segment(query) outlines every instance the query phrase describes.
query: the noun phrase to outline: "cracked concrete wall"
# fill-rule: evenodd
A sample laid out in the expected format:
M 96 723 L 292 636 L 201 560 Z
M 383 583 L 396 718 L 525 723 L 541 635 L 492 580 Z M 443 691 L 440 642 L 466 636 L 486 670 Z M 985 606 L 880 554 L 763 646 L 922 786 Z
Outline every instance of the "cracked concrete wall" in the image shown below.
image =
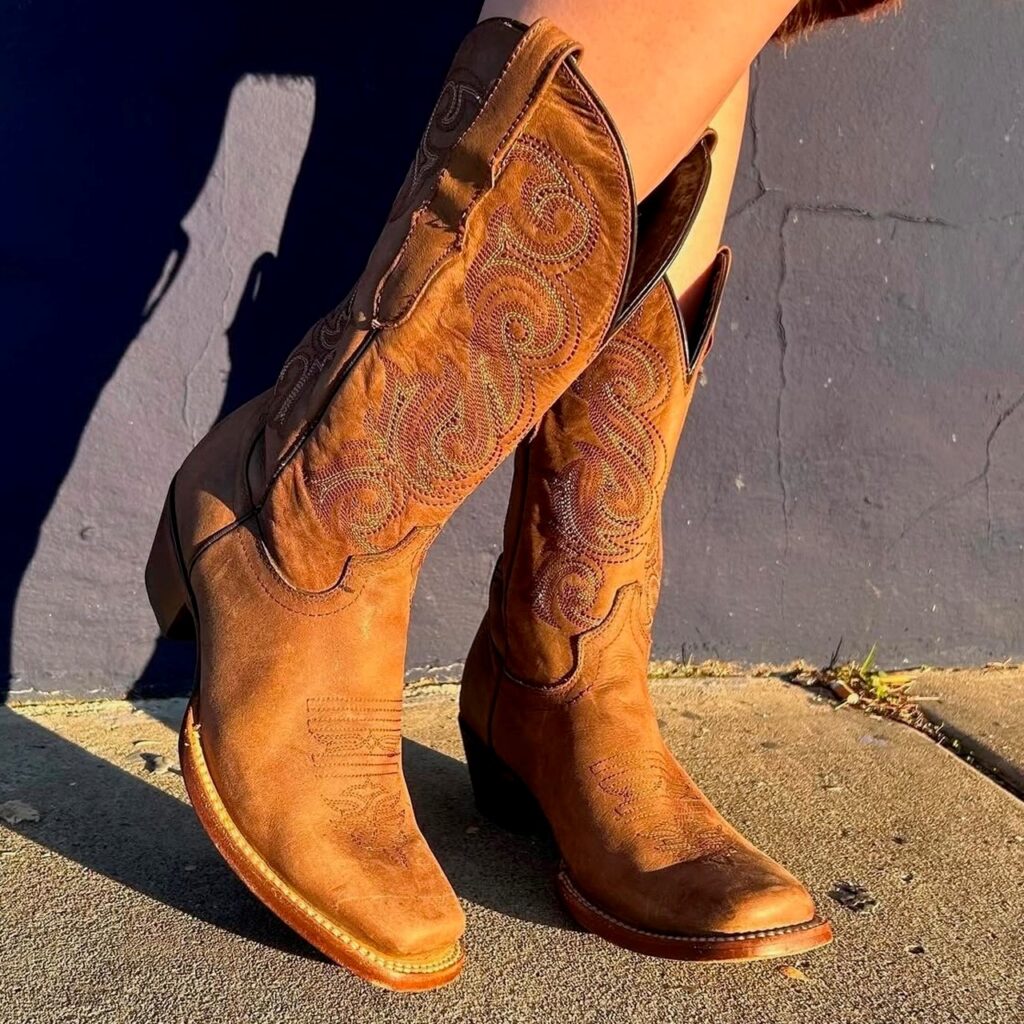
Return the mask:
M 1024 344 L 1024 24 L 1019 3 L 967 4 L 911 2 L 900 19 L 832 31 L 799 46 L 765 52 L 755 69 L 749 129 L 726 237 L 738 256 L 716 343 L 665 500 L 666 569 L 655 634 L 658 655 L 746 660 L 826 659 L 841 637 L 851 656 L 877 643 L 883 662 L 975 663 L 1024 654 Z M 262 254 L 276 252 L 320 95 L 308 79 L 243 77 L 231 95 L 214 164 L 182 226 L 189 244 L 156 280 L 143 326 L 97 402 L 18 592 L 13 641 L 13 692 L 124 693 L 150 662 L 155 634 L 141 584 L 141 567 L 170 473 L 220 408 L 229 362 L 227 332 Z M 427 558 L 414 610 L 410 673 L 461 660 L 484 607 L 509 480 L 507 465 L 467 502 Z M 153 685 L 187 685 L 173 661 L 156 672 Z

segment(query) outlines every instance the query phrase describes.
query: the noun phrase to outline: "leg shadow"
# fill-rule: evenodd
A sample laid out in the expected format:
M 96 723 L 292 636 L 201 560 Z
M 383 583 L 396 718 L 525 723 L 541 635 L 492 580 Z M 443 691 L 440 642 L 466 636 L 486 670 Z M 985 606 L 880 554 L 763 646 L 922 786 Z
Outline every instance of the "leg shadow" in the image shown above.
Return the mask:
M 190 806 L 5 707 L 0 709 L 0 801 L 17 797 L 41 811 L 40 822 L 1 826 L 173 909 L 246 938 L 295 955 L 319 958 L 319 954 L 263 907 L 234 876 L 204 834 Z
M 11 635 L 21 581 L 38 545 L 39 532 L 78 449 L 80 439 L 98 397 L 151 311 L 149 297 L 166 268 L 179 267 L 190 241 L 180 226 L 209 172 L 238 68 L 232 55 L 233 17 L 225 1 L 184 0 L 172 13 L 118 0 L 97 0 L 89 5 L 9 5 L 5 10 L 5 52 L 0 64 L 0 137 L 4 138 L 0 294 L 5 335 L 0 350 L 0 378 L 5 381 L 6 416 L 24 432 L 20 443 L 9 446 L 8 468 L 0 485 L 6 540 L 0 551 L 0 655 L 11 672 Z M 116 490 L 126 468 L 96 461 Z M 56 585 L 85 587 L 73 571 Z M 8 692 L 8 679 L 0 675 L 0 702 Z
M 477 813 L 465 763 L 407 738 L 403 742 L 403 763 L 419 826 L 459 896 L 479 906 L 525 921 L 560 929 L 576 928 L 558 901 L 554 881 L 560 857 L 550 837 L 526 836 L 510 833 Z
M 244 59 L 243 70 L 312 77 L 315 84 L 315 105 L 308 143 L 294 184 L 276 253 L 263 253 L 248 270 L 247 282 L 227 334 L 231 368 L 219 417 L 225 415 L 273 384 L 282 364 L 310 325 L 339 302 L 362 272 L 411 161 L 456 46 L 477 18 L 480 0 L 459 0 L 432 11 L 429 17 L 401 18 L 385 7 L 361 9 L 306 1 L 284 5 L 274 0 L 258 0 L 241 26 L 239 46 Z M 192 680 L 174 649 L 160 643 L 128 697 L 183 696 Z M 339 55 L 338 40 L 359 39 L 362 44 Z M 382 74 L 382 54 L 386 54 L 385 69 L 401 69 L 400 75 Z
M 260 904 L 228 868 L 205 835 L 189 805 L 5 707 L 0 707 L 0 800 L 18 798 L 41 810 L 40 822 L 4 826 L 47 849 L 188 916 L 287 953 L 322 960 L 322 956 Z M 553 883 L 558 864 L 558 852 L 549 838 L 511 834 L 478 815 L 475 809 L 464 763 L 409 739 L 402 758 L 421 829 L 459 896 L 477 905 L 521 920 L 560 929 L 575 927 L 558 902 Z M 140 709 L 175 730 L 182 704 L 161 701 Z

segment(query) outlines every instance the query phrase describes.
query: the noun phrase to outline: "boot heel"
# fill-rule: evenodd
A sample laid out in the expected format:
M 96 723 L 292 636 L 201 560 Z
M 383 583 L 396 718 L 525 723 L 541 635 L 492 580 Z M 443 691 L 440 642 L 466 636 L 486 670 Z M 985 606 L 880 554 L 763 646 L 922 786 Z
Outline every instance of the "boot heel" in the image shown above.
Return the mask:
M 548 833 L 549 829 L 543 813 L 529 789 L 497 756 L 460 717 L 459 724 L 476 806 L 480 813 L 510 831 L 522 834 Z
M 195 633 L 185 580 L 177 545 L 171 508 L 173 493 L 173 484 L 162 512 L 145 571 L 145 583 L 148 597 L 162 635 L 171 640 L 183 640 L 194 639 Z

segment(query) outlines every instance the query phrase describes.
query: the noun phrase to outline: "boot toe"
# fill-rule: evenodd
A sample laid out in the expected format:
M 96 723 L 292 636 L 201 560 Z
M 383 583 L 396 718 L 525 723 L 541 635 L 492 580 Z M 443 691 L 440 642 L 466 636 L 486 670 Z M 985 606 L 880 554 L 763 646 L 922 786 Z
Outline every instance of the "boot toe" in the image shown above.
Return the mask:
M 432 959 L 453 947 L 465 930 L 465 916 L 456 895 L 425 845 L 412 851 L 408 862 L 398 864 L 362 863 L 347 850 L 339 851 L 321 847 L 319 851 L 322 862 L 332 862 L 336 870 L 304 871 L 297 886 L 306 898 L 338 927 L 377 953 L 386 957 L 411 961 Z M 294 874 L 297 865 L 293 862 L 290 866 Z
M 630 926 L 663 934 L 684 936 L 739 935 L 782 929 L 805 924 L 816 917 L 815 905 L 808 891 L 783 868 L 759 852 L 739 849 L 731 857 L 679 862 L 656 870 L 629 872 L 612 888 L 590 880 L 584 887 L 617 918 Z
M 678 882 L 676 906 L 683 916 L 691 934 L 740 934 L 775 930 L 805 924 L 815 918 L 815 903 L 806 888 L 785 869 L 757 850 L 740 848 L 725 860 L 675 866 Z
M 729 934 L 737 934 L 776 930 L 804 924 L 815 917 L 816 911 L 813 899 L 804 887 L 794 880 L 790 882 L 782 882 L 746 888 L 724 907 L 714 923 L 713 931 Z
M 430 896 L 402 896 L 384 899 L 376 910 L 356 914 L 361 920 L 367 942 L 384 955 L 405 960 L 429 959 L 453 947 L 462 937 L 465 927 L 465 916 L 455 896 L 434 895 Z M 401 928 L 396 930 L 391 922 L 401 920 Z M 348 913 L 352 914 L 354 908 L 348 907 Z

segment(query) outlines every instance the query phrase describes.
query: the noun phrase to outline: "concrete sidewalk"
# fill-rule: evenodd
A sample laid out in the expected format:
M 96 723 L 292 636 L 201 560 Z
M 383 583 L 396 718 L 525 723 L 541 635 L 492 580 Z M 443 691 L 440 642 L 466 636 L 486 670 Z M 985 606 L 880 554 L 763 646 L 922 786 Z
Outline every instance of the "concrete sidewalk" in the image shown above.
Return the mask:
M 15 1022 L 348 1022 L 688 1021 L 743 1022 L 1002 1022 L 1024 1020 L 1024 804 L 929 738 L 772 678 L 658 682 L 652 685 L 668 740 L 724 814 L 809 883 L 836 929 L 835 945 L 790 963 L 805 977 L 784 974 L 781 963 L 698 966 L 641 958 L 576 930 L 559 907 L 552 886 L 554 854 L 543 842 L 507 835 L 476 815 L 457 739 L 454 687 L 414 688 L 407 703 L 406 764 L 419 820 L 467 909 L 469 965 L 455 986 L 426 996 L 398 996 L 367 987 L 318 957 L 251 898 L 220 861 L 192 816 L 176 766 L 174 731 L 183 702 L 46 705 L 0 710 L 0 801 L 20 800 L 38 812 L 40 820 L 0 826 L 0 1020 Z M 999 702 L 1024 691 L 1024 672 L 997 673 Z M 1019 701 L 1012 718 L 991 708 L 979 720 L 1000 720 L 1019 740 L 1024 730 Z M 839 898 L 843 886 L 862 886 L 876 902 L 865 910 Z M 934 673 L 918 689 L 934 694 L 947 674 Z

